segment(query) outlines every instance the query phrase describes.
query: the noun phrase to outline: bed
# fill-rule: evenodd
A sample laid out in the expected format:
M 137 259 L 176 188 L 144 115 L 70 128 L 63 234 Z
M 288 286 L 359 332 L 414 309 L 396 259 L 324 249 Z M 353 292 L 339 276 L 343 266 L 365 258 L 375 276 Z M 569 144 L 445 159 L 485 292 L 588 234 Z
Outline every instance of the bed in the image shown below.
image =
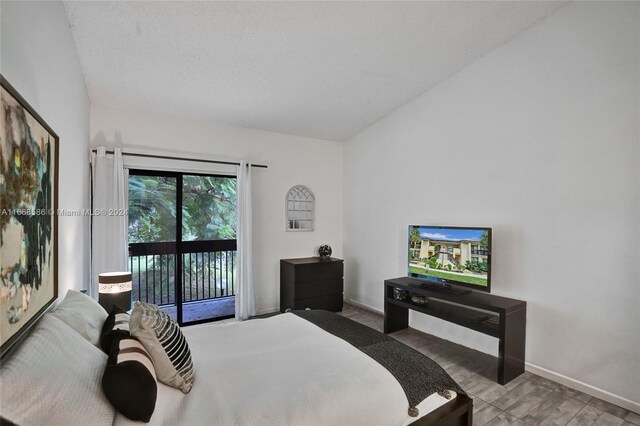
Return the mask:
M 382 365 L 355 344 L 307 318 L 304 313 L 289 313 L 243 322 L 211 323 L 181 329 L 189 344 L 196 374 L 191 391 L 186 394 L 159 382 L 156 406 L 149 423 L 155 425 L 338 425 L 342 424 L 419 425 L 472 425 L 472 401 L 459 389 L 444 394 L 433 393 L 416 405 L 416 412 L 411 413 L 406 390 L 391 369 Z M 42 317 L 28 336 L 2 363 L 0 372 L 2 380 L 0 414 L 4 420 L 19 424 L 88 424 L 121 426 L 137 424 L 116 411 L 101 393 L 100 381 L 107 356 L 84 336 L 91 327 L 79 330 L 83 325 L 64 323 L 54 312 Z M 364 334 L 356 332 L 356 340 Z M 339 316 L 340 321 L 352 321 Z

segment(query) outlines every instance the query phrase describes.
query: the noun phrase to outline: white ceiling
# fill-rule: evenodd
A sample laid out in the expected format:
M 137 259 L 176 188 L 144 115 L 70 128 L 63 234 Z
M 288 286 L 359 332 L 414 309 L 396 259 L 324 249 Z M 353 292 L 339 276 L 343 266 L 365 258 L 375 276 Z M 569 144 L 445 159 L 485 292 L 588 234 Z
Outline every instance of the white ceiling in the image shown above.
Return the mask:
M 453 2 L 65 2 L 66 10 L 85 76 L 91 101 L 95 104 L 228 123 L 240 126 L 338 141 L 346 140 L 473 61 L 499 46 L 563 5 L 557 2 Z

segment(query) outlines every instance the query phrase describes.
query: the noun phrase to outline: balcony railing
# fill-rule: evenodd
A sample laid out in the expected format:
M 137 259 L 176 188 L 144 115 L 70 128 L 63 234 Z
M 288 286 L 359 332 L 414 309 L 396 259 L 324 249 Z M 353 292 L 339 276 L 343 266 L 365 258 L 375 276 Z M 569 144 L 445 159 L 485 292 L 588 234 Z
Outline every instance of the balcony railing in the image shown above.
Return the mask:
M 182 293 L 182 302 L 202 301 L 221 298 L 235 295 L 236 264 L 236 240 L 213 240 L 211 241 L 192 241 L 179 244 L 172 242 L 146 243 L 133 243 L 129 245 L 129 268 L 132 273 L 133 295 L 134 300 L 139 300 L 158 305 L 176 305 L 176 257 L 181 255 L 182 261 L 181 273 Z

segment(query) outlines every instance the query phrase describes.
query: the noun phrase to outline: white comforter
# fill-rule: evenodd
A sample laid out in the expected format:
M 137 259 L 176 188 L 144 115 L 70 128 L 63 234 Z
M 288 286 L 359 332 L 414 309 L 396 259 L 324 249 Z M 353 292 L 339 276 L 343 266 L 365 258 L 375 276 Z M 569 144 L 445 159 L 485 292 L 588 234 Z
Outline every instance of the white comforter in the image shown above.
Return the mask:
M 182 329 L 191 349 L 196 375 L 193 387 L 189 394 L 184 394 L 178 390 L 159 384 L 156 408 L 150 423 L 162 425 L 352 425 L 358 424 L 377 425 L 404 425 L 417 419 L 407 416 L 408 403 L 403 390 L 391 373 L 368 356 L 341 339 L 290 313 L 265 319 L 194 326 Z M 421 416 L 448 401 L 434 393 L 418 406 Z M 114 422 L 115 426 L 135 424 L 117 412 Z

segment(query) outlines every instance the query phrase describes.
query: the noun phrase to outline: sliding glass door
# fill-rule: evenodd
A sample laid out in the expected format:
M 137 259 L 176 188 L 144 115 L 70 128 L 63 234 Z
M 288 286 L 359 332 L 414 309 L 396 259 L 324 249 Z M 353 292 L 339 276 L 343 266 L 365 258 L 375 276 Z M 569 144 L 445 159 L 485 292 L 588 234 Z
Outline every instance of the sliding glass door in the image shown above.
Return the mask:
M 181 325 L 185 325 L 232 317 L 235 313 L 236 243 L 236 190 L 235 177 L 152 171 L 130 170 L 129 189 L 129 264 L 133 277 L 133 287 L 134 299 L 156 304 L 160 306 Z
M 183 175 L 181 181 L 181 243 L 179 249 L 182 263 L 181 270 L 182 322 L 189 323 L 205 321 L 211 318 L 231 317 L 235 315 L 236 239 L 236 177 L 201 175 Z

